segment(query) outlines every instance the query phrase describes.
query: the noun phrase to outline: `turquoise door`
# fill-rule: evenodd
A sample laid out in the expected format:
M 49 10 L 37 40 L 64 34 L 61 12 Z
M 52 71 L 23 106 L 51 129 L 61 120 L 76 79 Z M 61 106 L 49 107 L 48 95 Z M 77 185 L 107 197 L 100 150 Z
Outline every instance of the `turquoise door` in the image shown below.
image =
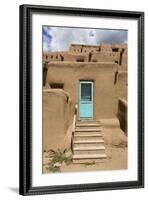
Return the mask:
M 79 99 L 79 114 L 80 118 L 93 118 L 93 82 L 91 81 L 80 81 L 80 87 L 79 85 L 80 90 Z

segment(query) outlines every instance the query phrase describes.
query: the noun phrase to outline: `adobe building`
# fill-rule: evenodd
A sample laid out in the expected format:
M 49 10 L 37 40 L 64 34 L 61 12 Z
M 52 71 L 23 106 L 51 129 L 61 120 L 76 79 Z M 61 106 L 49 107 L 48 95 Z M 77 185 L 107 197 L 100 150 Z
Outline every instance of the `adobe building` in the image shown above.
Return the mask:
M 85 123 L 97 122 L 103 126 L 101 127 L 114 126 L 119 126 L 127 135 L 127 45 L 109 44 L 93 45 L 71 44 L 69 51 L 48 52 L 43 54 L 43 150 L 55 149 L 66 149 L 71 148 L 73 134 L 76 123 L 81 121 Z

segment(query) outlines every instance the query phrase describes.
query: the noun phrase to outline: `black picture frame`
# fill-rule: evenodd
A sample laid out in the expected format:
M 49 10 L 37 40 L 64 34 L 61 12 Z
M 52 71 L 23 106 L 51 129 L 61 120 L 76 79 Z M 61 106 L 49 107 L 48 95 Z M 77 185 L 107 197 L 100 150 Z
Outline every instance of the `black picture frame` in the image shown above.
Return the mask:
M 19 191 L 20 195 L 33 195 L 46 194 L 57 193 L 78 192 L 106 190 L 128 189 L 135 188 L 140 188 L 144 187 L 144 13 L 135 11 L 104 10 L 80 8 L 60 7 L 45 6 L 35 5 L 21 5 L 20 8 L 20 146 L 20 153 L 19 160 L 20 158 Z M 136 181 L 115 182 L 99 183 L 95 183 L 87 184 L 89 183 L 80 184 L 66 185 L 33 187 L 32 184 L 32 123 L 32 84 L 32 68 L 31 63 L 32 57 L 31 46 L 32 34 L 31 36 L 32 18 L 32 13 L 45 14 L 51 13 L 58 15 L 72 15 L 96 17 L 120 18 L 125 19 L 136 19 L 138 22 L 138 83 L 138 173 L 138 180 Z

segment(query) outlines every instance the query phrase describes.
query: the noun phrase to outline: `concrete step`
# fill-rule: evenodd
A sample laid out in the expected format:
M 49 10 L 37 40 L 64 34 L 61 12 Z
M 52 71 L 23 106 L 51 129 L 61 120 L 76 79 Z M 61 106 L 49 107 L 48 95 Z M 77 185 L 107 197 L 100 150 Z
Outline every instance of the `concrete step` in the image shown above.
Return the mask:
M 98 136 L 99 137 L 103 136 L 103 134 L 99 132 L 75 132 L 74 137 L 94 137 L 92 136 L 97 137 Z
M 100 162 L 104 161 L 107 157 L 105 153 L 104 140 L 103 141 L 102 127 L 101 123 L 98 122 L 93 120 L 81 120 L 76 122 L 76 127 L 73 140 L 73 163 L 83 163 L 85 164 L 90 163 L 90 165 L 93 161 L 93 163 Z
M 99 150 L 105 150 L 105 147 L 103 146 L 99 146 L 93 147 L 95 146 L 91 146 L 89 147 L 74 147 L 74 150 L 85 151 Z
M 106 160 L 106 158 L 100 158 L 102 159 L 98 158 L 100 159 L 73 159 L 73 163 L 76 164 L 87 164 L 87 166 L 89 162 L 91 164 L 92 162 L 92 164 L 105 162 Z
M 75 140 L 74 138 L 73 143 L 76 144 L 84 144 L 88 143 L 86 144 L 92 143 L 90 144 L 99 143 L 104 143 L 104 140 L 103 139 L 99 139 L 93 140 L 95 139 L 89 140 Z
M 74 151 L 76 150 L 73 151 L 74 155 L 79 155 L 92 154 L 90 155 L 96 154 L 100 154 L 105 153 L 105 150 L 99 150 L 85 151 Z
M 77 128 L 76 127 L 75 132 L 98 132 L 102 131 L 102 128 Z
M 95 124 L 93 123 L 100 124 L 100 122 L 95 120 L 87 120 L 83 119 L 85 120 L 78 120 L 77 119 L 76 124 L 89 124 L 87 123 L 91 124 Z
M 93 123 L 83 123 L 81 124 L 76 124 L 76 127 L 82 128 L 81 127 L 83 128 L 84 127 L 100 127 L 102 125 L 100 124 L 99 124 L 95 123 L 97 124 Z
M 106 154 L 82 154 L 84 155 L 78 154 L 74 154 L 73 156 L 73 160 L 78 159 L 103 159 L 107 158 Z
M 102 146 L 101 146 L 97 148 L 91 148 L 93 147 L 88 148 L 87 146 L 87 148 L 83 147 L 79 148 L 74 148 L 74 151 L 73 151 L 75 155 L 77 154 L 81 155 L 79 154 L 83 155 L 81 154 L 96 154 L 105 153 L 105 148 Z
M 74 136 L 74 139 L 75 141 L 80 140 L 96 140 L 103 139 L 102 135 L 98 136 Z
M 73 148 L 78 147 L 83 147 L 81 148 L 85 147 L 83 148 L 88 147 L 99 147 L 105 144 L 104 143 L 104 142 L 100 143 L 73 143 Z
M 75 128 L 78 129 L 101 129 L 102 131 L 102 126 L 77 126 L 77 124 Z

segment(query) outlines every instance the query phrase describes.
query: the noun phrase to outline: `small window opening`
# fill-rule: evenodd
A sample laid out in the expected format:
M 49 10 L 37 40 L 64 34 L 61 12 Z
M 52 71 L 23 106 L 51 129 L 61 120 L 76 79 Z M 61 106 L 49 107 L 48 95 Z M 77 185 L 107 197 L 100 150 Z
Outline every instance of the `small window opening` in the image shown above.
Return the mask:
M 61 61 L 64 61 L 64 58 L 61 54 Z
M 64 84 L 62 83 L 50 83 L 50 87 L 53 89 L 63 89 L 64 88 Z
M 82 58 L 80 58 L 75 60 L 78 62 L 84 62 L 84 59 Z
M 118 52 L 118 48 L 113 48 L 112 51 L 114 52 Z

